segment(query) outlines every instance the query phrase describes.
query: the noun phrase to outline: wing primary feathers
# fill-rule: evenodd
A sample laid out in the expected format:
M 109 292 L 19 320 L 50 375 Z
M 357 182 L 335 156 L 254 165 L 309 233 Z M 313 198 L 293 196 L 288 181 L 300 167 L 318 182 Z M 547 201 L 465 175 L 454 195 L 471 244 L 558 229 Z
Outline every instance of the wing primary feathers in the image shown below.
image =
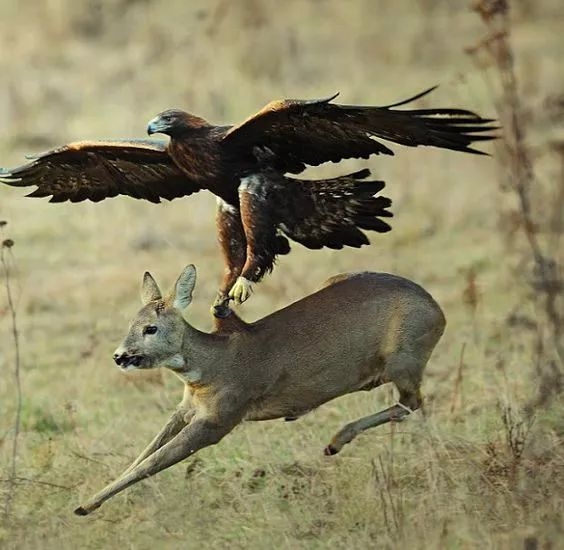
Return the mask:
M 28 197 L 39 198 L 45 197 L 49 195 L 50 194 L 46 193 L 38 188 L 24 196 Z
M 383 109 L 388 109 L 404 105 L 412 102 L 425 96 L 429 94 L 439 87 L 436 85 L 419 93 L 407 99 L 399 101 L 399 102 L 388 105 L 381 107 Z
M 159 203 L 162 197 L 170 200 L 197 192 L 202 189 L 179 170 L 167 152 L 165 142 L 150 140 L 108 140 L 93 142 L 75 142 L 32 157 L 30 162 L 10 170 L 1 169 L 0 174 L 0 182 L 17 187 L 35 186 L 37 188 L 26 196 L 33 197 L 51 197 L 49 202 L 80 202 L 86 200 L 96 202 L 119 195 L 127 195 L 137 199 L 144 199 L 154 203 Z
M 481 117 L 472 111 L 456 108 L 400 109 L 404 106 L 430 94 L 438 87 L 434 86 L 406 99 L 384 106 L 365 106 L 331 103 L 333 98 L 310 100 L 284 100 L 271 102 L 257 113 L 238 125 L 231 127 L 222 137 L 221 144 L 230 156 L 247 155 L 255 148 L 266 149 L 271 152 L 271 167 L 279 172 L 300 173 L 309 165 L 316 166 L 329 161 L 334 162 L 350 158 L 367 158 L 374 154 L 394 155 L 393 151 L 382 142 L 387 141 L 410 147 L 430 146 L 469 153 L 485 154 L 471 147 L 475 143 L 496 139 L 492 132 L 498 129 L 493 119 Z
M 309 100 L 305 100 L 306 103 L 311 105 L 320 104 L 324 104 L 329 103 L 335 99 L 340 95 L 340 92 L 337 92 L 331 96 L 325 97 L 325 98 Z M 302 105 L 303 101 L 304 100 L 287 100 L 290 102 L 296 102 Z
M 371 173 L 369 169 L 365 168 L 353 173 L 348 176 L 355 179 L 365 179 L 370 176 Z

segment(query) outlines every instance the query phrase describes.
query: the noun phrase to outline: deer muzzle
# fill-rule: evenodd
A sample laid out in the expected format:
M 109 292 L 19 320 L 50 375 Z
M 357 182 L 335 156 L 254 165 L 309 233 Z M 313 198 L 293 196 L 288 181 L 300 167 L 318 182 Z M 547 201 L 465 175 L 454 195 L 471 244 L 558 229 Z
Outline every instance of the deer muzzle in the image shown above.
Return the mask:
M 140 367 L 143 360 L 143 356 L 138 354 L 131 354 L 118 350 L 114 353 L 113 358 L 116 364 L 123 369 L 127 369 L 129 367 Z

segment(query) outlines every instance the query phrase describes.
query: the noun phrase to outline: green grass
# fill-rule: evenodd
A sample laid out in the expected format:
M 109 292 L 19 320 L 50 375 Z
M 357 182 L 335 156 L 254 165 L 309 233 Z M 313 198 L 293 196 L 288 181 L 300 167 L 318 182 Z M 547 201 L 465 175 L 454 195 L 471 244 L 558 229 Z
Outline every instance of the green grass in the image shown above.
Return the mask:
M 520 260 L 526 247 L 519 236 L 508 244 L 499 215 L 515 206 L 499 189 L 496 160 L 430 150 L 398 149 L 396 157 L 320 167 L 313 173 L 331 175 L 366 166 L 389 184 L 385 191 L 394 201 L 393 232 L 371 236 L 372 246 L 359 251 L 309 251 L 295 244 L 240 312 L 251 321 L 310 292 L 333 273 L 366 269 L 394 272 L 414 279 L 427 288 L 445 309 L 448 327 L 429 363 L 424 383 L 425 409 L 403 423 L 365 433 L 333 459 L 322 456 L 322 448 L 343 424 L 395 402 L 392 388 L 343 397 L 291 424 L 278 421 L 241 425 L 219 445 L 124 492 L 87 519 L 72 516 L 72 508 L 118 474 L 158 430 L 182 394 L 177 380 L 167 373 L 122 375 L 112 364 L 111 355 L 139 306 L 138 291 L 143 271 L 149 269 L 162 285 L 171 284 L 185 264 L 195 262 L 200 273 L 190 317 L 200 328 L 211 328 L 208 311 L 223 269 L 214 236 L 214 198 L 206 193 L 158 206 L 121 198 L 97 204 L 55 205 L 22 197 L 22 191 L 1 188 L 0 217 L 9 221 L 6 234 L 15 240 L 17 304 L 21 337 L 24 404 L 17 487 L 11 518 L 0 527 L 0 546 L 8 548 L 424 548 L 521 548 L 528 537 L 545 548 L 562 546 L 564 497 L 563 400 L 536 411 L 520 458 L 507 443 L 503 412 L 510 404 L 518 427 L 524 406 L 537 395 L 535 331 L 507 323 L 513 310 L 535 322 L 539 317 L 528 297 Z M 288 1 L 199 2 L 110 0 L 92 3 L 9 1 L 0 3 L 0 56 L 3 84 L 0 88 L 0 166 L 21 164 L 23 155 L 81 138 L 143 136 L 146 121 L 166 107 L 179 106 L 217 122 L 236 122 L 276 97 L 321 97 L 341 90 L 341 101 L 386 104 L 440 82 L 427 104 L 462 106 L 493 115 L 492 98 L 483 76 L 462 51 L 484 33 L 477 18 L 464 5 L 443 0 L 396 3 L 381 1 Z M 558 1 L 517 2 L 513 37 L 534 143 L 543 149 L 555 122 L 542 114 L 545 98 L 561 93 L 563 83 L 561 31 L 564 13 Z M 14 409 L 13 352 L 8 311 L 2 295 L 0 313 L 0 498 L 6 490 Z M 558 159 L 547 153 L 539 159 L 540 181 L 549 186 L 559 177 Z M 475 270 L 479 302 L 474 314 L 463 301 L 469 269 Z M 464 347 L 461 384 L 455 384 Z M 535 207 L 542 207 L 544 191 L 538 190 Z

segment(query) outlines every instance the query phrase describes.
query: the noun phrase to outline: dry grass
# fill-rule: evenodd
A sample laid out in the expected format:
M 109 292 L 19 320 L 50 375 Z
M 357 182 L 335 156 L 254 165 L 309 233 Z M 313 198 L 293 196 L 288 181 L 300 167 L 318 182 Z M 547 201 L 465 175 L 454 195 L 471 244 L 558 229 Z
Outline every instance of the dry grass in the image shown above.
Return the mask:
M 429 150 L 400 150 L 397 157 L 319 168 L 329 175 L 367 164 L 384 180 L 395 203 L 394 230 L 363 251 L 311 252 L 295 245 L 242 311 L 249 320 L 312 291 L 322 280 L 339 271 L 369 269 L 396 272 L 421 282 L 442 304 L 448 319 L 447 331 L 430 362 L 424 387 L 426 409 L 402 424 L 369 432 L 333 459 L 320 456 L 324 444 L 343 423 L 376 410 L 395 399 L 390 388 L 342 398 L 294 423 L 273 422 L 242 425 L 219 445 L 125 492 L 87 520 L 71 516 L 73 506 L 114 476 L 150 438 L 181 396 L 177 381 L 166 375 L 125 377 L 111 365 L 110 356 L 138 305 L 137 290 L 143 270 L 150 269 L 162 282 L 171 282 L 185 263 L 196 262 L 200 275 L 192 316 L 197 325 L 209 329 L 208 309 L 222 269 L 213 236 L 213 199 L 208 193 L 156 207 L 124 198 L 93 205 L 49 205 L 43 201 L 23 199 L 19 191 L 1 188 L 0 219 L 6 220 L 17 251 L 16 293 L 22 354 L 23 404 L 17 487 L 10 521 L 0 527 L 0 546 L 8 548 L 314 548 L 330 546 L 334 548 L 557 548 L 564 539 L 564 415 L 561 400 L 534 410 L 533 420 L 522 411 L 538 393 L 535 365 L 554 356 L 550 349 L 538 349 L 539 319 L 518 264 L 527 245 L 511 228 L 511 197 L 499 192 L 494 160 Z M 17 165 L 24 154 L 82 137 L 143 136 L 145 121 L 167 106 L 181 106 L 217 122 L 239 120 L 275 96 L 320 97 L 340 89 L 344 102 L 387 103 L 439 82 L 433 103 L 462 105 L 490 114 L 494 107 L 482 73 L 462 51 L 483 33 L 479 20 L 462 5 L 444 0 L 409 2 L 312 0 L 224 2 L 146 0 L 34 1 L 6 0 L 0 4 L 0 121 L 0 165 Z M 547 148 L 562 121 L 562 30 L 564 11 L 559 0 L 521 1 L 514 14 L 513 38 L 540 188 L 534 196 L 536 216 L 542 222 L 542 200 L 561 175 L 558 156 Z M 4 296 L 0 302 L 0 479 L 8 476 L 15 400 L 11 370 L 14 361 L 9 312 Z

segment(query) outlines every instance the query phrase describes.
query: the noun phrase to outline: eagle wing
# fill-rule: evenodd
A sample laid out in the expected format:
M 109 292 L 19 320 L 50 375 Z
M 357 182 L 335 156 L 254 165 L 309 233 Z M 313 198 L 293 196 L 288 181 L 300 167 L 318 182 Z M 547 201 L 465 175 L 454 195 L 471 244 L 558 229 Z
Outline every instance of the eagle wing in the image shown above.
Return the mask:
M 244 155 L 253 152 L 272 157 L 271 162 L 278 169 L 297 174 L 304 170 L 306 165 L 318 165 L 328 161 L 338 162 L 347 158 L 367 158 L 372 154 L 394 155 L 391 150 L 375 138 L 413 147 L 424 145 L 478 154 L 486 154 L 470 147 L 475 142 L 491 140 L 496 137 L 486 133 L 497 128 L 490 125 L 493 119 L 485 119 L 470 111 L 451 108 L 408 110 L 397 110 L 393 109 L 425 96 L 436 88 L 431 88 L 415 96 L 395 104 L 381 107 L 342 105 L 330 103 L 338 94 L 328 98 L 313 100 L 282 100 L 271 102 L 260 111 L 239 125 L 231 128 L 223 137 L 223 145 L 233 153 Z
M 291 192 L 282 194 L 275 202 L 276 215 L 281 221 L 279 226 L 282 232 L 292 239 L 311 249 L 319 249 L 323 247 L 338 249 L 348 246 L 358 248 L 370 242 L 362 230 L 369 230 L 381 233 L 389 232 L 392 227 L 381 218 L 389 218 L 393 215 L 388 209 L 391 205 L 391 200 L 378 194 L 385 186 L 384 181 L 366 180 L 370 175 L 368 168 L 354 173 L 327 180 L 302 180 L 286 177 L 286 186 Z
M 30 158 L 30 162 L 12 170 L 0 171 L 0 181 L 12 186 L 23 187 L 34 185 L 38 188 L 27 195 L 34 197 L 44 197 L 51 196 L 50 202 L 78 202 L 86 200 L 97 202 L 106 198 L 124 195 L 157 203 L 162 199 L 170 200 L 197 192 L 201 189 L 179 170 L 166 151 L 166 143 L 155 140 L 108 140 L 75 142 Z

